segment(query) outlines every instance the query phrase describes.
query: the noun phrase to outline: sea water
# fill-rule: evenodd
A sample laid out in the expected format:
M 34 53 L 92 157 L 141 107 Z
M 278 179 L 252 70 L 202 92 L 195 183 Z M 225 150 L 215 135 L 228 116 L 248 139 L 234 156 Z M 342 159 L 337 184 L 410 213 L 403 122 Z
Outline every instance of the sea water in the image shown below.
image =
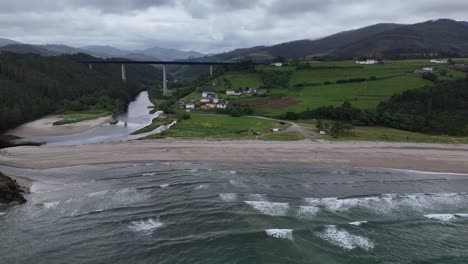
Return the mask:
M 468 263 L 468 175 L 436 174 L 396 170 L 286 164 L 239 164 L 200 162 L 143 162 L 134 163 L 81 166 L 43 170 L 29 170 L 1 167 L 2 171 L 34 178 L 33 193 L 27 196 L 28 202 L 24 205 L 0 211 L 0 263 L 256 263 Z

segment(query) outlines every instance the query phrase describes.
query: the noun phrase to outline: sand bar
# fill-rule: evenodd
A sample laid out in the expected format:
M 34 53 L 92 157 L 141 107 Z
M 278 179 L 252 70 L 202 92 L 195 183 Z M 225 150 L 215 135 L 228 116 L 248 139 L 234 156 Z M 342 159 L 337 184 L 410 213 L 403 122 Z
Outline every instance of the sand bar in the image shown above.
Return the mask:
M 27 146 L 4 149 L 0 152 L 0 164 L 15 167 L 39 169 L 91 164 L 145 161 L 153 160 L 166 161 L 213 161 L 259 163 L 267 163 L 274 162 L 343 165 L 391 168 L 424 171 L 462 173 L 468 173 L 468 145 L 373 142 L 346 142 L 312 141 L 308 140 L 292 142 L 272 142 L 256 140 L 224 140 L 188 139 L 163 139 L 159 140 L 151 140 L 59 147 L 43 146 L 39 147 Z
M 26 138 L 46 136 L 60 136 L 73 134 L 80 133 L 87 131 L 93 128 L 112 121 L 112 115 L 91 120 L 87 120 L 80 122 L 76 123 L 57 126 L 54 126 L 53 123 L 61 120 L 65 117 L 58 115 L 52 115 L 44 118 L 38 119 L 34 121 L 26 123 L 4 134 L 13 135 Z

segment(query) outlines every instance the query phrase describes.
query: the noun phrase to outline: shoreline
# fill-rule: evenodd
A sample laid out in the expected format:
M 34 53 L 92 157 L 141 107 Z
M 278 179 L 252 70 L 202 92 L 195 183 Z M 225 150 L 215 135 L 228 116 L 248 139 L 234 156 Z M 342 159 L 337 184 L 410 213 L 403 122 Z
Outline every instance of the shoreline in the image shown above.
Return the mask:
M 99 126 L 108 123 L 112 121 L 113 119 L 112 115 L 90 120 L 85 120 L 80 122 L 56 126 L 52 123 L 62 120 L 64 117 L 60 115 L 50 115 L 24 124 L 17 127 L 6 132 L 5 135 L 9 135 L 16 136 L 22 138 L 44 137 L 55 136 L 62 136 L 75 134 L 82 133 Z
M 277 141 L 189 139 L 158 139 L 156 140 L 147 140 L 111 143 L 102 143 L 86 145 L 57 147 L 45 146 L 38 147 L 26 146 L 4 149 L 0 156 L 0 164 L 13 167 L 35 169 L 43 169 L 94 164 L 153 161 L 206 161 L 256 163 L 293 163 L 327 165 L 343 165 L 374 168 L 397 169 L 439 173 L 453 173 L 468 174 L 468 145 L 416 143 L 370 142 L 334 142 L 321 140 L 315 141 L 306 140 L 293 142 Z

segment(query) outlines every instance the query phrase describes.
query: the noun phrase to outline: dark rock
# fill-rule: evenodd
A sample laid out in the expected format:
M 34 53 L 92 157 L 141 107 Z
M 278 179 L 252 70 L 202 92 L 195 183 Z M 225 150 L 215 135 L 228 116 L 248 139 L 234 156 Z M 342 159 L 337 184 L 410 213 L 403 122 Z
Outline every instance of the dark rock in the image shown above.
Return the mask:
M 21 194 L 23 191 L 20 186 L 15 183 L 12 179 L 1 173 L 0 174 L 0 204 L 20 203 L 24 203 L 27 201 L 26 200 Z

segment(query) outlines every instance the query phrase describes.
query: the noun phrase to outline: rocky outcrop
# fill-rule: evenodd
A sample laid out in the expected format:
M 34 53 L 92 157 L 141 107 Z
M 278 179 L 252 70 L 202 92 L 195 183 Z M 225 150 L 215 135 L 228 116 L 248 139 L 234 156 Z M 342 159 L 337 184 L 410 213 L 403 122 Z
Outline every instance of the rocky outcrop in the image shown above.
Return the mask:
M 0 204 L 21 203 L 25 203 L 26 201 L 22 194 L 24 191 L 15 181 L 0 172 Z

